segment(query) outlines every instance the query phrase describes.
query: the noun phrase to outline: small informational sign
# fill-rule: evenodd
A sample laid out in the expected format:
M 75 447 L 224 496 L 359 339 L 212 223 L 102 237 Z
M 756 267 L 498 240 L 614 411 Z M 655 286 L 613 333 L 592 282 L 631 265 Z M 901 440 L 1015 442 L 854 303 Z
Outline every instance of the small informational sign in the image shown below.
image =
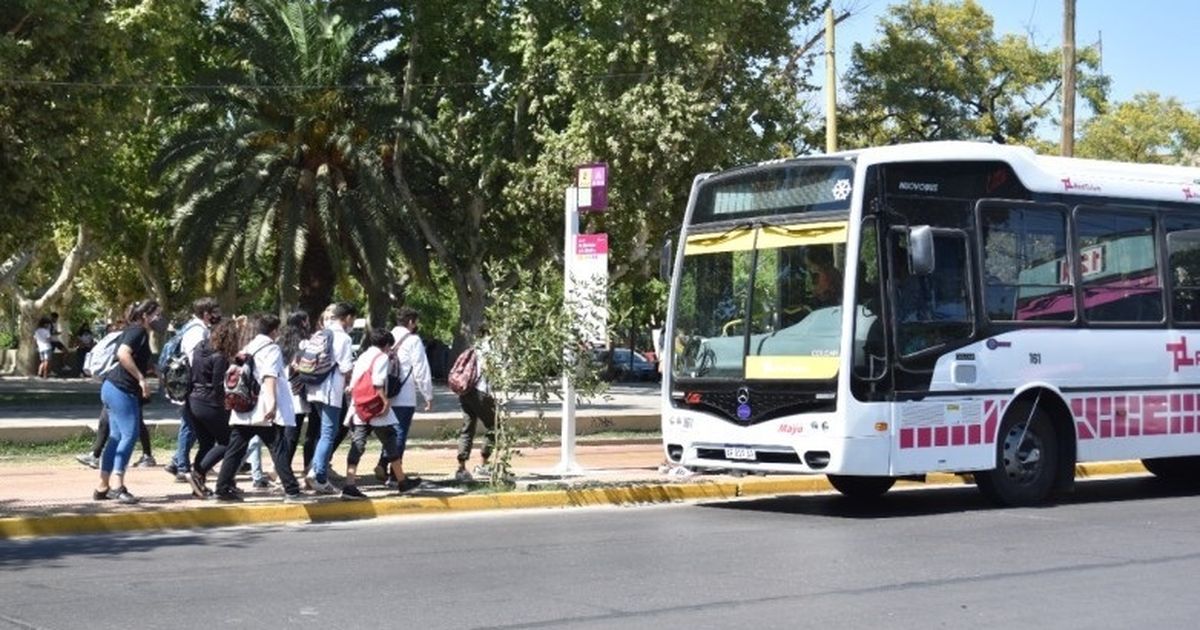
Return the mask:
M 607 319 L 608 313 L 606 296 L 608 280 L 608 255 L 609 247 L 607 234 L 582 234 L 576 236 L 574 260 L 571 265 L 571 273 L 574 286 L 587 298 L 579 306 L 581 311 L 579 315 L 594 344 L 603 345 L 607 343 Z
M 577 209 L 581 212 L 602 212 L 607 210 L 607 163 L 595 163 L 577 167 L 576 187 L 577 193 Z

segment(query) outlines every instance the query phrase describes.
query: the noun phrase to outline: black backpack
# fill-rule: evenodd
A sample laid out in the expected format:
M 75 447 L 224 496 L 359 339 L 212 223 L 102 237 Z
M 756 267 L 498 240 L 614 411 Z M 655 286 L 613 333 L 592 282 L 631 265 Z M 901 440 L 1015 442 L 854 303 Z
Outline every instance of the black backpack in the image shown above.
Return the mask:
M 192 388 L 191 358 L 183 352 L 182 343 L 184 335 L 194 327 L 203 325 L 193 321 L 182 327 L 163 347 L 157 366 L 163 392 L 168 399 L 175 402 L 183 402 L 191 392 Z
M 408 370 L 408 373 L 402 375 L 402 365 L 394 351 L 388 352 L 388 367 L 387 378 L 385 386 L 385 396 L 390 399 L 398 395 L 406 382 L 412 373 L 412 369 Z

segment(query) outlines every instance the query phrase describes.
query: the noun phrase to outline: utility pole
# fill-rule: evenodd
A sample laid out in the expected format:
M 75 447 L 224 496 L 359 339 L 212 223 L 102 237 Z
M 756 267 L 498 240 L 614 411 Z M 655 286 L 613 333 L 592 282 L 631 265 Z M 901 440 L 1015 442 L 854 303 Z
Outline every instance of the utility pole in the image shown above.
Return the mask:
M 832 2 L 825 12 L 825 37 L 827 78 L 826 79 L 827 110 L 826 117 L 826 154 L 837 152 L 836 88 L 837 84 L 837 79 L 835 61 L 835 22 Z
M 1063 42 L 1062 46 L 1063 80 L 1062 127 L 1061 154 L 1068 157 L 1073 156 L 1074 146 L 1075 122 L 1076 55 L 1075 44 L 1075 0 L 1063 0 L 1064 4 L 1063 23 Z

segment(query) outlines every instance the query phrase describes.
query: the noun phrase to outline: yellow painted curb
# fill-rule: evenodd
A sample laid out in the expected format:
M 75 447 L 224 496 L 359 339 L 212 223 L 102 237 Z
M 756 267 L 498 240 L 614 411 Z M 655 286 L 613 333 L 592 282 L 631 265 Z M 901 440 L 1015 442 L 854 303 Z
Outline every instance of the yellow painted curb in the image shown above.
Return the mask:
M 328 500 L 294 504 L 269 504 L 202 507 L 172 510 L 0 518 L 0 539 L 4 539 L 149 530 L 186 529 L 262 524 L 331 522 L 416 514 L 494 510 L 664 503 L 687 501 L 730 500 L 741 497 L 826 492 L 834 490 L 824 475 L 780 478 L 746 478 L 735 481 L 700 480 L 683 483 L 635 483 L 625 486 L 463 495 L 443 497 L 401 497 L 356 501 Z M 1076 468 L 1076 476 L 1081 479 L 1147 472 L 1139 461 L 1080 464 Z M 922 485 L 952 485 L 970 483 L 969 475 L 932 473 Z

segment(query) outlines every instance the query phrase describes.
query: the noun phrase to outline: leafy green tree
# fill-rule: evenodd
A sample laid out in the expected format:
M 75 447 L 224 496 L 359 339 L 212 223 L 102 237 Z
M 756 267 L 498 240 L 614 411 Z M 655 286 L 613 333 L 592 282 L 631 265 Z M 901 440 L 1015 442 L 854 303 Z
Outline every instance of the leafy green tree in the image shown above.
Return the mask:
M 1084 124 L 1076 153 L 1080 157 L 1147 163 L 1182 164 L 1195 164 L 1200 147 L 1200 112 L 1187 109 L 1175 98 L 1164 98 L 1155 93 L 1140 93 L 1129 101 L 1118 103 L 1103 114 L 1092 118 Z
M 881 145 L 911 141 L 985 139 L 1000 143 L 1033 142 L 1039 125 L 1053 120 L 1061 89 L 1061 57 L 1058 49 L 1041 50 L 1024 37 L 1013 34 L 996 36 L 991 16 L 974 0 L 959 2 L 936 0 L 912 0 L 891 7 L 880 21 L 880 39 L 869 46 L 855 44 L 846 78 L 845 120 L 843 131 L 851 146 Z M 1109 80 L 1098 71 L 1099 55 L 1095 49 L 1085 48 L 1078 51 L 1078 92 L 1095 111 L 1103 112 Z
M 219 57 L 214 78 L 225 88 L 194 97 L 181 112 L 189 121 L 161 152 L 159 163 L 176 204 L 172 224 L 186 264 L 210 265 L 219 284 L 242 268 L 269 269 L 277 281 L 277 303 L 282 310 L 294 304 L 315 315 L 330 301 L 339 278 L 348 268 L 367 291 L 374 322 L 380 325 L 388 307 L 387 266 L 375 263 L 386 260 L 397 226 L 389 220 L 396 203 L 376 132 L 394 117 L 391 83 L 368 61 L 374 42 L 367 31 L 331 12 L 328 3 L 297 0 L 251 0 L 225 5 L 213 28 Z
M 383 64 L 401 78 L 403 119 L 394 146 L 392 175 L 407 215 L 451 278 L 460 307 L 459 347 L 482 318 L 489 288 L 497 281 L 485 271 L 489 261 L 512 259 L 532 268 L 541 260 L 561 257 L 563 192 L 579 163 L 609 162 L 611 211 L 588 227 L 609 231 L 614 250 L 613 280 L 642 283 L 653 274 L 660 235 L 678 225 L 692 178 L 701 171 L 775 156 L 789 150 L 805 119 L 799 99 L 806 73 L 792 61 L 792 29 L 816 17 L 822 6 L 803 0 L 707 0 L 681 3 L 664 0 L 495 2 L 411 4 L 394 13 L 376 15 L 399 43 Z

